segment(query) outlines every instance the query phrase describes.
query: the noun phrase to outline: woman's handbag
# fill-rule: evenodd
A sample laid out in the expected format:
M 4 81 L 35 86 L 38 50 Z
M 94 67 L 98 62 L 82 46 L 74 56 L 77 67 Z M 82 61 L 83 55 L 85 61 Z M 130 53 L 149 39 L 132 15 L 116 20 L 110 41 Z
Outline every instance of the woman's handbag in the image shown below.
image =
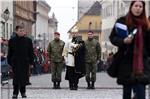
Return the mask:
M 112 61 L 110 65 L 107 70 L 108 75 L 114 78 L 117 77 L 118 73 L 118 69 L 120 64 L 120 60 L 121 61 L 123 56 L 122 52 L 118 52 L 114 54 L 113 57 Z

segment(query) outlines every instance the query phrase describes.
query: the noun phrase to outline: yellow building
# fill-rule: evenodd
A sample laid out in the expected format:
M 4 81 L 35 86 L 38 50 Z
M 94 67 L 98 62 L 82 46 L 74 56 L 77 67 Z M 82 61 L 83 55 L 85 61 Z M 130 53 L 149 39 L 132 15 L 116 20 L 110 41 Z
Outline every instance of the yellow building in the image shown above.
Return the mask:
M 83 40 L 87 40 L 87 32 L 90 30 L 94 32 L 94 38 L 96 38 L 100 43 L 101 45 L 101 27 L 102 23 L 101 14 L 101 6 L 99 2 L 97 0 L 86 13 L 79 19 L 69 31 L 70 34 L 72 32 L 76 29 L 77 30 Z

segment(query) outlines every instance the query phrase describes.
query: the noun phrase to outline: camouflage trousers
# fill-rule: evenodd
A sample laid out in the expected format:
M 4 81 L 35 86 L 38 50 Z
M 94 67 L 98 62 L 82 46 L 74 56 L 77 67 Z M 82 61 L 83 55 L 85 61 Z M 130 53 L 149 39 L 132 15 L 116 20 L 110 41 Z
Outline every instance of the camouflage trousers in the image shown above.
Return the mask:
M 61 82 L 61 77 L 63 64 L 62 62 L 52 62 L 51 65 L 51 72 L 52 78 L 51 76 L 52 82 Z
M 85 64 L 86 70 L 86 77 L 85 77 L 87 82 L 92 82 L 90 81 L 95 82 L 96 81 L 96 77 L 97 65 L 94 63 L 87 63 Z

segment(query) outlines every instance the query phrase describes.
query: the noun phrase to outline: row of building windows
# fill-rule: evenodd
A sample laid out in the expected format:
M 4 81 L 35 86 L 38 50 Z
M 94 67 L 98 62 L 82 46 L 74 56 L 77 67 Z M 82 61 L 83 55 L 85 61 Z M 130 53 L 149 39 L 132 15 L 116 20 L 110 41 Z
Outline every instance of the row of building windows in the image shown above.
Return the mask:
M 33 12 L 33 6 L 34 8 L 33 3 L 33 1 L 15 1 L 17 6 L 21 6 L 20 7 L 29 11 Z
M 103 9 L 102 10 L 102 18 L 104 19 L 111 16 L 115 16 L 115 12 L 117 17 L 120 16 L 121 16 L 125 14 L 125 4 L 124 6 L 123 2 L 115 1 L 117 2 L 114 2 L 110 5 L 106 7 Z

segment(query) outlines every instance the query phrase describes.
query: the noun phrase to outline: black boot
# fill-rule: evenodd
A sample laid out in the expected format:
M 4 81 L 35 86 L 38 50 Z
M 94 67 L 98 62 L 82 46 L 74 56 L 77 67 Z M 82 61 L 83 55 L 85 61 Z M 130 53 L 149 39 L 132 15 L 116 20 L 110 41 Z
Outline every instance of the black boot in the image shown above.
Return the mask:
M 14 94 L 13 93 L 12 99 L 17 99 L 18 95 Z
M 27 98 L 26 94 L 25 93 L 21 93 L 22 98 Z
M 91 89 L 95 89 L 95 85 L 94 87 L 95 82 L 93 80 L 92 82 Z
M 88 89 L 92 88 L 90 86 L 90 82 L 87 82 L 87 89 Z
M 57 82 L 53 82 L 53 89 L 56 89 L 57 88 L 56 83 Z
M 78 84 L 73 84 L 73 90 L 78 90 Z
M 56 85 L 57 89 L 61 89 L 60 84 L 60 82 L 57 82 L 57 87 Z

